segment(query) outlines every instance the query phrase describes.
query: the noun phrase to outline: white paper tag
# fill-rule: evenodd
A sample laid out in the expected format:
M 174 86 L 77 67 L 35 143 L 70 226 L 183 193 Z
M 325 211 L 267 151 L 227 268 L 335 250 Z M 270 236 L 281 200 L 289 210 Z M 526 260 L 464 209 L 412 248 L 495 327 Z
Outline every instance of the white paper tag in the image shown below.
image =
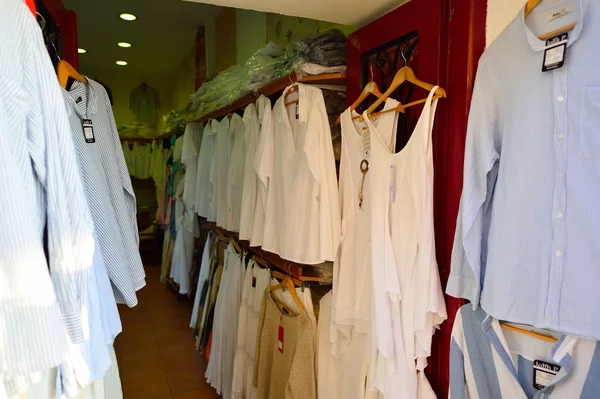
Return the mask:
M 570 13 L 571 11 L 571 9 L 569 8 L 565 8 L 561 10 L 550 14 L 547 17 L 547 21 L 552 21 L 556 19 L 566 15 Z
M 363 126 L 361 132 L 361 150 L 365 158 L 368 158 L 370 154 L 370 134 L 368 126 Z
M 546 53 L 545 62 L 545 66 L 547 67 L 554 64 L 557 64 L 563 61 L 564 57 L 565 49 L 564 45 L 562 45 L 548 50 Z
M 395 167 L 394 165 L 390 165 L 390 200 L 395 203 L 396 193 L 396 178 Z

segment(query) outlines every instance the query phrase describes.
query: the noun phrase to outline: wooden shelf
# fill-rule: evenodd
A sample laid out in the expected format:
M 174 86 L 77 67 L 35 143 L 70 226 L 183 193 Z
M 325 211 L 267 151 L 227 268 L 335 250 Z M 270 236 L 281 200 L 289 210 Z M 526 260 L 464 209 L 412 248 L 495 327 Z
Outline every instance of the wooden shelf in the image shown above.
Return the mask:
M 297 73 L 293 72 L 268 84 L 261 89 L 260 94 L 264 95 L 268 97 L 274 95 L 282 93 L 287 87 L 296 82 L 310 84 L 337 85 L 346 85 L 346 73 L 329 74 L 312 76 L 308 76 L 298 80 Z M 205 123 L 212 119 L 218 119 L 223 117 L 230 113 L 235 112 L 242 109 L 248 105 L 255 102 L 258 97 L 253 93 L 249 93 L 227 106 L 203 116 L 197 122 Z
M 287 87 L 296 82 L 308 84 L 337 85 L 346 85 L 346 74 L 342 73 L 307 76 L 301 79 L 298 78 L 295 71 L 266 85 L 260 90 L 260 94 L 264 95 L 268 97 L 282 93 Z M 236 112 L 257 101 L 258 96 L 253 93 L 248 93 L 235 101 L 231 104 L 207 114 L 192 123 L 196 122 L 205 123 L 213 119 L 219 119 L 231 113 Z M 137 142 L 148 143 L 157 140 L 162 140 L 171 137 L 172 135 L 181 136 L 184 132 L 180 130 L 173 130 L 154 139 L 136 138 L 121 138 L 121 142 Z
M 257 262 L 265 266 L 269 265 L 287 275 L 289 275 L 298 281 L 303 282 L 317 282 L 321 284 L 331 284 L 332 280 L 333 267 L 330 261 L 319 265 L 304 265 L 286 260 L 275 254 L 264 250 L 260 247 L 251 247 L 248 241 L 243 240 L 239 240 L 237 233 L 230 232 L 216 226 L 215 230 L 218 238 L 222 242 L 228 244 L 232 240 L 243 250 L 252 254 Z

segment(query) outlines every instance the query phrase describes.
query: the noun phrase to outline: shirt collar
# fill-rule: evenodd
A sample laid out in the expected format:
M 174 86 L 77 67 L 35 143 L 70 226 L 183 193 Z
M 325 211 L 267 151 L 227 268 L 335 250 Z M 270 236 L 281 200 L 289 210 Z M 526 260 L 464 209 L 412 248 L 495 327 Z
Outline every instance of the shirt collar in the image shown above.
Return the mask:
M 87 109 L 88 117 L 98 112 L 98 101 L 96 93 L 94 87 L 95 82 L 86 76 L 87 81 L 88 79 L 87 90 L 87 102 L 88 100 Z M 82 119 L 86 117 L 80 113 L 76 101 L 76 96 L 74 92 L 63 89 L 63 95 L 70 106 L 66 108 L 69 116 L 74 112 L 78 114 Z M 76 80 L 72 85 L 71 90 L 75 89 L 81 85 L 85 84 Z
M 523 25 L 525 29 L 528 41 L 531 47 L 535 51 L 543 51 L 546 47 L 546 41 L 541 39 L 531 31 L 525 20 L 525 5 L 521 10 L 519 16 L 520 20 Z M 589 4 L 589 0 L 579 0 L 580 5 L 579 10 L 580 14 L 577 24 L 573 30 L 569 32 L 569 37 L 567 47 L 570 47 L 579 37 L 582 31 L 584 23 L 584 18 Z
M 559 372 L 549 385 L 544 388 L 540 392 L 550 393 L 556 385 L 560 383 L 570 374 L 572 367 L 572 359 L 574 348 L 578 340 L 576 337 L 563 335 L 556 343 L 551 352 L 552 359 L 557 364 L 561 366 L 561 370 Z M 506 342 L 502 329 L 498 320 L 488 315 L 482 322 L 482 329 L 487 335 L 494 349 L 515 379 L 519 379 L 510 355 L 510 350 Z

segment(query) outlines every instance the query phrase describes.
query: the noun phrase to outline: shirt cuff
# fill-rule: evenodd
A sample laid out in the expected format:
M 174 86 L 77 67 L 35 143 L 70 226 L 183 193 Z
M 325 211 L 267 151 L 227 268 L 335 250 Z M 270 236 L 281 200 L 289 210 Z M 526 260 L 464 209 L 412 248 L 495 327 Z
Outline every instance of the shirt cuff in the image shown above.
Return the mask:
M 469 278 L 451 274 L 448 279 L 446 290 L 446 294 L 456 298 L 461 298 L 469 300 L 472 303 L 474 311 L 479 307 L 480 291 L 478 282 Z
M 79 344 L 84 342 L 84 336 L 82 324 L 81 319 L 81 313 L 75 313 L 73 314 L 63 315 L 63 321 L 71 341 L 71 343 L 75 344 Z

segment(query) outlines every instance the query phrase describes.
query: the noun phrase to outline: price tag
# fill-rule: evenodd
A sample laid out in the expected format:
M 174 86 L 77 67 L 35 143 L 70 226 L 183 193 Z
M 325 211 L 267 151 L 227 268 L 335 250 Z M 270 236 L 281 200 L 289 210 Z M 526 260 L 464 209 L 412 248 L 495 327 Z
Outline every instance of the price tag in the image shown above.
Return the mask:
M 92 120 L 88 119 L 82 119 L 82 124 L 84 136 L 86 143 L 95 143 L 95 139 Z
M 280 353 L 283 353 L 284 351 L 284 328 L 281 324 L 282 318 L 280 318 L 280 324 L 278 330 L 278 349 Z

